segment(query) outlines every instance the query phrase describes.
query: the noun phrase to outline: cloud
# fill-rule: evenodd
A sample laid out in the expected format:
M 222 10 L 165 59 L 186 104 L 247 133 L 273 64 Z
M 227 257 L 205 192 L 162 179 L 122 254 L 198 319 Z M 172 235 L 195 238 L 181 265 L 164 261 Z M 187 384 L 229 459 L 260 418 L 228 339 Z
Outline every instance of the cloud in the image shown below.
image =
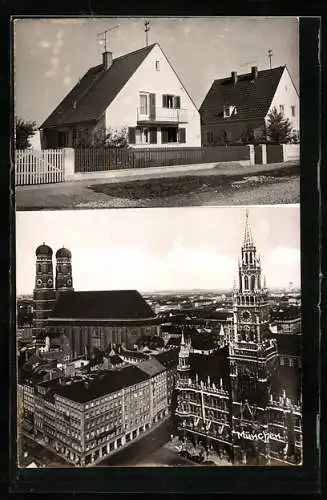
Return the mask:
M 279 246 L 270 253 L 270 261 L 272 265 L 278 266 L 282 265 L 283 266 L 300 266 L 300 250 L 295 248 L 285 247 Z
M 44 48 L 48 48 L 52 45 L 51 44 L 50 42 L 46 40 L 42 40 L 39 44 L 39 47 Z
M 68 76 L 65 76 L 63 80 L 64 85 L 68 85 L 67 86 L 71 84 L 72 82 L 72 78 Z
M 294 282 L 296 285 L 300 285 L 301 277 L 301 257 L 300 250 L 295 248 L 279 246 L 267 254 L 267 255 L 264 259 L 263 268 L 263 272 L 267 274 L 267 286 L 287 286 L 290 281 Z
M 57 68 L 58 70 L 60 60 L 56 57 L 52 57 L 49 62 L 50 62 L 50 69 L 48 69 L 45 73 L 45 77 L 50 78 L 51 78 L 57 75 Z
M 235 262 L 227 256 L 219 253 L 212 248 L 202 247 L 189 247 L 181 245 L 172 249 L 167 255 L 165 259 L 164 266 L 167 271 L 171 276 L 174 284 L 180 284 L 182 288 L 217 288 L 220 286 L 232 286 L 231 277 L 235 270 Z
M 104 250 L 102 251 L 86 248 L 78 253 L 74 259 L 73 266 L 76 289 L 124 289 L 153 288 L 160 278 L 162 271 L 161 262 L 153 255 L 149 252 L 134 248 L 127 248 Z

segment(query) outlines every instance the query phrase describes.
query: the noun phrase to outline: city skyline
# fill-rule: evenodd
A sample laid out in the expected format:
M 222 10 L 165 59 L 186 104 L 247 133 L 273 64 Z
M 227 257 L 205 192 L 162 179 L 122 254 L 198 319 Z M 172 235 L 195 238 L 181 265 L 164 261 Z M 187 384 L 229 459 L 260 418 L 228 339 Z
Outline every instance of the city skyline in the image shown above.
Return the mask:
M 192 207 L 188 208 L 150 209 L 132 209 L 41 212 L 16 212 L 16 287 L 17 295 L 29 294 L 33 292 L 35 277 L 35 249 L 44 242 L 50 246 L 54 253 L 64 245 L 72 252 L 72 265 L 75 290 L 97 290 L 136 289 L 144 293 L 166 291 L 231 289 L 237 273 L 237 263 L 244 235 L 245 207 L 223 207 L 219 209 L 208 207 Z M 261 256 L 263 274 L 267 279 L 268 288 L 288 287 L 291 281 L 295 288 L 300 286 L 300 261 L 299 206 L 250 207 L 249 219 L 258 252 Z
M 230 76 L 231 70 L 246 74 L 254 64 L 260 70 L 269 68 L 268 50 L 272 49 L 272 67 L 287 65 L 296 87 L 299 88 L 299 72 L 298 19 L 294 17 L 209 17 L 195 18 L 147 18 L 150 22 L 149 45 L 158 41 L 198 108 L 215 79 Z M 114 18 L 19 19 L 15 21 L 14 32 L 15 110 L 16 115 L 25 120 L 35 120 L 39 127 L 41 124 L 90 67 L 101 63 L 103 47 L 97 39 L 98 33 L 111 27 L 120 26 L 109 33 L 106 50 L 112 50 L 114 58 L 145 46 L 144 18 Z M 198 69 L 194 72 L 194 64 L 189 64 L 190 54 Z

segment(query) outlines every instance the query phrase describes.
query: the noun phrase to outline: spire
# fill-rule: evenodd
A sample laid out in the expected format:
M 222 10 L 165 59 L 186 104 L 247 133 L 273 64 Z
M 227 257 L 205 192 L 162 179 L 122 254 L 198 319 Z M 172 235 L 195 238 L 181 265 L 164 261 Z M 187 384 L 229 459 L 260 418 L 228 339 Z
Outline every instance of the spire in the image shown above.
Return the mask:
M 182 330 L 181 341 L 180 345 L 183 346 L 185 346 L 185 343 L 184 330 Z
M 248 214 L 248 209 L 246 209 L 246 219 L 245 224 L 244 241 L 243 245 L 244 247 L 248 247 L 253 246 L 253 239 L 251 230 L 248 219 L 249 213 Z

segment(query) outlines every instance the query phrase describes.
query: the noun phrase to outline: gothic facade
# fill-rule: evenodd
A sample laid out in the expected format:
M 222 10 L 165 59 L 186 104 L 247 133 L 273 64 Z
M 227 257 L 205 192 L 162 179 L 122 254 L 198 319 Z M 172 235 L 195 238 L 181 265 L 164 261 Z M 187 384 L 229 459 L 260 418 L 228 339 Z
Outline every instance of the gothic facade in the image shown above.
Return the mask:
M 288 374 L 284 373 L 284 367 L 280 365 L 277 340 L 273 336 L 269 327 L 268 291 L 262 276 L 261 262 L 252 236 L 247 213 L 246 217 L 244 237 L 238 269 L 238 286 L 234 285 L 233 296 L 233 333 L 225 338 L 224 345 L 210 354 L 195 354 L 189 341 L 182 336 L 180 349 L 176 389 L 177 397 L 177 406 L 175 412 L 177 432 L 183 443 L 191 442 L 194 446 L 200 444 L 208 450 L 214 450 L 224 463 L 256 465 L 300 464 L 302 459 L 301 377 L 298 370 L 288 368 Z

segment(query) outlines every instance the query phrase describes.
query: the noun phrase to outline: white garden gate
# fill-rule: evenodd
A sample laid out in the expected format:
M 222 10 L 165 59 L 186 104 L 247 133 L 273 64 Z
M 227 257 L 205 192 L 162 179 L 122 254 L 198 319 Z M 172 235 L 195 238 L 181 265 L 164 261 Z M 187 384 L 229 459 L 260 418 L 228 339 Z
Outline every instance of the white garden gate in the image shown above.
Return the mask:
M 15 182 L 16 186 L 23 185 L 29 185 L 53 183 L 64 182 L 64 156 L 65 152 L 63 149 L 53 150 L 38 150 L 28 149 L 26 150 L 15 150 Z

